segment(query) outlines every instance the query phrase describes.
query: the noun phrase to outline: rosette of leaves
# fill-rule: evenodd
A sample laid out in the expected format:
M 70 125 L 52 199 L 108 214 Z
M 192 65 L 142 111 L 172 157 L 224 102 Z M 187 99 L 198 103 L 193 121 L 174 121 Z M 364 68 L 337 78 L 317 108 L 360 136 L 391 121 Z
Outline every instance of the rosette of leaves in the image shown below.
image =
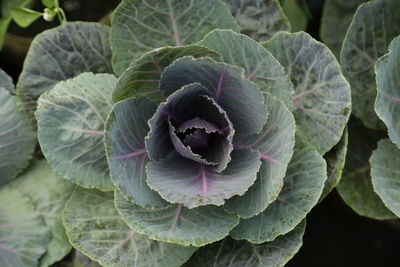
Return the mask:
M 195 260 L 205 253 L 210 255 L 210 262 L 197 264 L 224 264 L 232 253 L 245 252 L 234 259 L 239 264 L 283 266 L 301 247 L 305 216 L 318 202 L 323 191 L 328 192 L 335 186 L 341 171 L 346 138 L 340 143 L 350 110 L 350 86 L 341 73 L 339 65 L 330 50 L 303 32 L 292 34 L 281 31 L 266 43 L 259 43 L 245 35 L 238 33 L 240 29 L 226 6 L 221 1 L 156 1 L 126 0 L 115 10 L 111 31 L 112 63 L 116 75 L 86 72 L 57 83 L 40 96 L 35 114 L 38 124 L 38 138 L 44 155 L 54 170 L 78 186 L 67 203 L 63 213 L 63 222 L 72 245 L 93 260 L 107 266 L 178 266 L 186 262 L 199 247 L 203 247 L 193 256 Z M 215 250 L 222 250 L 226 255 L 220 259 Z M 327 182 L 327 162 L 332 180 Z

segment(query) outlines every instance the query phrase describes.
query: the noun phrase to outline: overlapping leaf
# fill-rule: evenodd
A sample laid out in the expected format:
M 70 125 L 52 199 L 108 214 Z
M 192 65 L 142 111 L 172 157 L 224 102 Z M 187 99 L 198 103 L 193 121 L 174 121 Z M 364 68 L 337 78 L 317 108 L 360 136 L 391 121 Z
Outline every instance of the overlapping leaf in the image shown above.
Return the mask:
M 74 22 L 65 24 L 37 35 L 31 45 L 24 63 L 23 69 L 17 84 L 17 93 L 18 99 L 23 110 L 33 119 L 33 114 L 36 109 L 36 101 L 43 92 L 48 91 L 53 88 L 56 83 L 74 77 L 83 72 L 106 73 L 112 73 L 111 62 L 111 51 L 109 43 L 109 28 L 98 23 L 80 22 Z
M 43 218 L 51 233 L 51 238 L 48 244 L 46 253 L 41 257 L 39 267 L 49 266 L 55 262 L 60 260 L 70 252 L 71 246 L 68 241 L 65 231 L 61 221 L 61 213 L 64 207 L 66 201 L 70 196 L 75 186 L 50 169 L 50 166 L 43 160 L 41 161 L 34 161 L 30 167 L 14 182 L 10 186 L 25 195 L 29 196 L 35 208 Z
M 0 86 L 0 186 L 13 179 L 27 166 L 36 145 L 35 134 L 28 123 L 25 121 L 24 117 L 17 108 L 15 96 L 11 95 L 9 91 Z M 4 84 L 6 86 L 10 85 Z
M 321 154 L 324 154 L 332 148 L 340 139 L 343 133 L 344 128 L 349 118 L 351 105 L 350 92 L 350 86 L 342 74 L 340 66 L 331 51 L 324 45 L 318 42 L 307 34 L 303 32 L 292 34 L 283 32 L 276 34 L 272 40 L 264 44 L 264 45 L 278 60 L 285 68 L 295 88 L 295 95 L 293 98 L 293 104 L 296 109 L 294 113 L 298 127 L 299 132 L 306 138 L 306 140 L 316 147 Z
M 161 207 L 166 205 L 166 202 L 155 192 L 148 187 L 147 182 L 147 175 L 145 167 L 149 161 L 146 150 L 144 146 L 144 140 L 149 130 L 147 122 L 153 115 L 156 110 L 156 105 L 146 98 L 142 97 L 137 99 L 131 98 L 118 103 L 114 106 L 106 124 L 106 134 L 105 138 L 106 152 L 110 169 L 111 177 L 114 183 L 125 197 L 141 206 L 150 207 Z
M 144 236 L 130 229 L 122 220 L 114 206 L 113 193 L 87 189 L 77 188 L 73 193 L 64 210 L 63 219 L 71 244 L 77 249 L 92 259 L 106 266 L 152 266 L 169 267 L 174 266 L 178 267 L 188 260 L 195 250 L 193 247 L 186 247 L 174 244 L 170 244 L 151 240 Z
M 186 267 L 197 266 L 209 267 L 214 266 L 232 266 L 236 267 L 245 266 L 261 266 L 282 267 L 298 252 L 302 244 L 302 238 L 305 228 L 305 220 L 294 229 L 287 234 L 277 238 L 273 241 L 260 244 L 252 244 L 246 241 L 239 241 L 227 238 L 217 243 L 200 248 L 184 266 Z
M 374 102 L 376 95 L 376 88 L 374 68 L 374 64 L 379 57 L 386 53 L 390 42 L 393 38 L 400 34 L 400 1 L 394 0 L 378 0 L 366 2 L 359 7 L 346 34 L 341 52 L 340 60 L 344 74 L 349 81 L 352 89 L 353 109 L 354 115 L 361 119 L 368 128 L 381 129 L 385 127 L 376 115 L 374 109 Z
M 253 81 L 261 91 L 270 93 L 281 100 L 291 109 L 292 105 L 292 99 L 294 91 L 293 87 L 282 65 L 274 58 L 272 54 L 258 43 L 250 38 L 229 30 L 214 30 L 207 35 L 199 44 L 207 47 L 219 53 L 223 62 L 244 68 L 247 79 Z
M 132 62 L 129 68 L 124 71 L 119 79 L 113 94 L 113 101 L 116 102 L 131 97 L 142 96 L 146 96 L 156 102 L 159 102 L 165 98 L 159 88 L 158 84 L 164 69 L 177 59 L 186 56 L 192 56 L 196 58 L 205 56 L 216 57 L 216 53 L 204 47 L 196 45 L 188 45 L 186 46 L 173 47 L 169 46 L 156 49 L 145 54 L 138 59 Z
M 283 13 L 278 0 L 223 0 L 228 6 L 237 23 L 239 24 L 241 32 L 249 36 L 256 41 L 266 41 L 273 36 L 276 32 L 283 31 L 290 31 L 290 24 L 285 14 Z
M 267 207 L 266 210 L 258 215 L 248 219 L 242 219 L 239 225 L 231 231 L 230 235 L 236 239 L 244 239 L 257 244 L 274 240 L 277 236 L 285 234 L 294 229 L 305 217 L 312 208 L 316 205 L 321 194 L 327 177 L 326 170 L 326 162 L 313 146 L 302 141 L 300 137 L 297 137 L 294 153 L 287 170 L 282 190 L 276 201 Z
M 45 253 L 50 235 L 43 219 L 37 211 L 29 199 L 21 193 L 6 186 L 0 190 L 0 251 L 0 266 L 9 267 L 33 267 L 38 266 L 40 257 Z
M 72 79 L 58 83 L 51 91 L 41 96 L 39 100 L 36 115 L 38 122 L 38 138 L 43 152 L 51 167 L 67 179 L 84 187 L 108 190 L 112 188 L 103 142 L 105 121 L 112 106 L 111 95 L 116 82 L 115 76 L 107 74 L 84 73 Z
M 7 90 L 10 94 L 15 95 L 15 87 L 11 77 L 0 68 L 0 87 L 1 87 Z
M 400 149 L 388 139 L 383 139 L 378 144 L 378 148 L 373 153 L 370 160 L 371 166 L 371 173 L 373 188 L 382 200 L 386 207 L 387 207 L 400 218 Z
M 185 1 L 175 0 L 158 0 L 154 1 L 144 0 L 124 0 L 115 11 L 112 21 L 112 29 L 111 40 L 113 52 L 113 67 L 115 72 L 119 75 L 124 69 L 128 67 L 131 61 L 140 57 L 146 52 L 163 46 L 172 45 L 180 46 L 198 42 L 210 31 L 217 28 L 239 31 L 238 27 L 230 13 L 228 8 L 219 0 L 189 0 Z
M 295 124 L 294 117 L 282 102 L 267 94 L 264 94 L 265 104 L 267 106 L 269 114 L 268 120 L 263 130 L 260 134 L 235 138 L 235 145 L 238 149 L 243 148 L 250 148 L 259 151 L 261 155 L 262 164 L 258 173 L 256 181 L 243 196 L 230 198 L 224 206 L 228 211 L 237 213 L 241 218 L 248 218 L 258 214 L 264 210 L 271 202 L 275 201 L 282 188 L 287 167 L 293 153 L 293 149 L 295 141 Z
M 400 37 L 396 37 L 389 46 L 389 53 L 378 60 L 375 66 L 378 94 L 375 103 L 375 109 L 378 116 L 383 120 L 387 127 L 390 139 L 400 148 L 400 74 Z
M 184 245 L 203 246 L 207 244 L 221 240 L 228 235 L 230 230 L 236 226 L 239 222 L 239 218 L 237 216 L 227 213 L 222 207 L 218 207 L 211 205 L 191 209 L 185 208 L 182 204 L 170 205 L 163 208 L 151 209 L 146 209 L 132 203 L 125 199 L 121 194 L 116 191 L 115 198 L 116 207 L 126 222 L 132 229 L 153 239 L 161 241 Z

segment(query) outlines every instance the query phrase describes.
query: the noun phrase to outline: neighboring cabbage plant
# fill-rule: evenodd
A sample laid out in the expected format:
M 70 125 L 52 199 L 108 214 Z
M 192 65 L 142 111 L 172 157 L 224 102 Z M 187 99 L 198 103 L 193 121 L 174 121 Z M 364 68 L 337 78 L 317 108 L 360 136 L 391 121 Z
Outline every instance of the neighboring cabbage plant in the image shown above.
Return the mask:
M 341 62 L 343 71 L 352 86 L 354 115 L 360 119 L 351 119 L 349 125 L 349 146 L 344 178 L 338 187 L 338 192 L 347 204 L 360 215 L 382 220 L 396 218 L 399 214 L 393 206 L 399 203 L 398 194 L 399 190 L 396 185 L 397 148 L 387 137 L 388 132 L 391 141 L 398 144 L 399 121 L 397 116 L 398 87 L 398 41 L 393 41 L 389 48 L 389 43 L 400 34 L 400 2 L 393 0 L 377 0 L 361 4 L 357 10 L 346 34 L 341 51 Z M 343 2 L 335 6 L 344 6 Z M 384 55 L 390 49 L 389 54 Z M 355 5 L 357 1 L 353 1 Z
M 19 103 L 29 118 L 35 110 L 40 148 L 52 169 L 64 178 L 66 185 L 76 185 L 63 211 L 62 220 L 69 243 L 91 259 L 105 266 L 179 266 L 188 261 L 188 266 L 224 266 L 229 264 L 256 266 L 282 266 L 300 249 L 305 228 L 306 216 L 316 204 L 332 190 L 340 180 L 347 144 L 345 129 L 351 109 L 349 84 L 342 74 L 338 62 L 328 48 L 304 32 L 267 34 L 262 31 L 248 31 L 239 20 L 240 28 L 223 1 L 207 0 L 194 1 L 163 0 L 157 1 L 123 0 L 113 15 L 109 47 L 107 27 L 91 23 L 69 23 L 38 35 L 33 42 L 17 86 Z M 276 14 L 281 9 L 275 0 L 269 4 L 256 2 L 265 8 L 262 14 Z M 276 32 L 276 25 L 289 25 L 281 13 L 282 23 L 263 24 L 267 31 Z M 49 236 L 43 235 L 42 250 L 35 257 L 45 252 Z M 260 43 L 243 34 L 240 30 L 265 42 Z M 55 258 L 68 251 L 68 246 L 58 244 L 64 248 Z M 49 224 L 59 226 L 59 222 L 49 220 Z M 55 253 L 48 246 L 47 253 Z

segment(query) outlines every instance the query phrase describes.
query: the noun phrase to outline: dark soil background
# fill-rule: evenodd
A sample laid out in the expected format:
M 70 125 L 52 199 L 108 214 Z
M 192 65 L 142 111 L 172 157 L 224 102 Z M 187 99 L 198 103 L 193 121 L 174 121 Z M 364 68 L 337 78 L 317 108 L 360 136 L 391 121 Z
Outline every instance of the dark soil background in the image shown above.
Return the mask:
M 303 245 L 299 252 L 286 266 L 291 267 L 329 267 L 333 266 L 348 267 L 368 266 L 383 267 L 400 266 L 400 224 L 387 221 L 378 221 L 359 216 L 344 203 L 334 190 L 323 202 L 314 208 L 307 218 L 307 226 L 305 235 L 303 239 Z M 118 0 L 60 0 L 66 11 L 69 20 L 98 21 L 117 5 Z M 4 49 L 0 54 L 0 67 L 12 76 L 15 82 L 22 68 L 23 57 L 19 58 L 10 54 L 9 50 Z M 313 17 L 308 26 L 308 32 L 315 38 L 319 40 L 319 27 L 324 0 L 306 0 Z M 40 20 L 28 29 L 22 30 L 15 25 L 11 25 L 11 32 L 25 36 L 33 36 L 47 28 L 54 27 L 58 23 L 47 24 Z M 36 9 L 41 10 L 39 5 Z

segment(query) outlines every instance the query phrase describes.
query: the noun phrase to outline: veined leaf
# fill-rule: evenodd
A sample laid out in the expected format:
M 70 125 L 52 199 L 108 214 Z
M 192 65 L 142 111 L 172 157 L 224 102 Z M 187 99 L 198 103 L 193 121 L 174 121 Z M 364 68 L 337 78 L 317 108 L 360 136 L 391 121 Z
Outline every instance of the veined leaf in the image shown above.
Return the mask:
M 400 34 L 400 1 L 396 0 L 378 0 L 365 3 L 358 8 L 344 40 L 340 57 L 340 61 L 342 68 L 344 74 L 349 81 L 352 89 L 353 114 L 362 120 L 367 127 L 375 129 L 384 129 L 384 125 L 375 114 L 374 105 L 376 94 L 376 86 L 374 68 L 375 63 L 377 59 L 387 52 L 390 41 L 395 37 Z
M 181 204 L 169 205 L 163 208 L 147 209 L 141 207 L 125 199 L 119 192 L 115 191 L 115 199 L 116 207 L 122 216 L 125 222 L 134 230 L 147 236 L 152 239 L 167 242 L 188 246 L 190 245 L 198 247 L 203 246 L 222 239 L 228 235 L 230 230 L 234 228 L 239 222 L 238 216 L 227 213 L 222 207 L 218 207 L 211 205 L 190 209 L 185 207 Z
M 369 0 L 326 0 L 324 5 L 320 29 L 320 36 L 324 43 L 330 48 L 337 58 L 339 58 L 342 45 L 346 33 L 350 24 L 359 5 Z
M 207 166 L 182 157 L 174 151 L 158 163 L 151 162 L 147 165 L 148 183 L 151 188 L 156 191 L 167 201 L 173 203 L 182 203 L 185 207 L 192 208 L 207 205 L 215 205 L 219 206 L 224 204 L 225 200 L 237 195 L 243 195 L 251 185 L 255 182 L 257 173 L 261 165 L 260 158 L 260 154 L 249 149 L 234 150 L 232 154 L 232 159 L 225 170 L 221 172 L 216 172 L 211 166 Z
M 63 215 L 64 226 L 66 227 L 68 237 L 73 246 L 92 259 L 106 266 L 145 266 L 178 267 L 188 260 L 195 250 L 195 247 L 186 247 L 175 244 L 170 244 L 151 240 L 144 236 L 130 229 L 122 220 L 114 206 L 113 196 L 113 192 L 103 192 L 96 190 L 83 189 L 78 187 L 73 193 L 65 208 Z
M 217 57 L 217 53 L 202 46 L 193 45 L 175 47 L 169 46 L 156 49 L 145 54 L 138 59 L 132 62 L 129 68 L 124 71 L 119 79 L 113 94 L 113 101 L 116 102 L 130 97 L 145 96 L 158 103 L 166 98 L 159 89 L 159 83 L 163 70 L 177 59 L 186 56 L 192 56 L 196 58 L 208 56 L 211 57 Z
M 316 204 L 321 195 L 327 177 L 326 170 L 326 162 L 313 146 L 303 141 L 298 135 L 296 138 L 296 144 L 293 156 L 289 164 L 284 181 L 283 187 L 277 199 L 258 215 L 248 219 L 242 219 L 238 226 L 231 231 L 230 235 L 235 239 L 244 239 L 257 244 L 275 240 L 280 235 L 286 234 L 295 228 L 305 217 Z
M 229 30 L 215 30 L 207 34 L 203 40 L 197 44 L 203 45 L 217 52 L 221 55 L 222 61 L 226 63 L 241 67 L 245 70 L 245 77 L 255 83 L 262 92 L 267 92 L 280 99 L 292 110 L 292 99 L 294 91 L 293 87 L 283 67 L 268 50 L 263 47 L 257 42 L 248 37 Z
M 285 68 L 295 88 L 295 95 L 293 98 L 293 104 L 296 109 L 294 113 L 299 132 L 303 135 L 308 142 L 315 146 L 322 155 L 331 149 L 335 144 L 339 142 L 350 115 L 351 105 L 350 86 L 342 74 L 340 66 L 333 54 L 325 45 L 316 41 L 309 35 L 303 32 L 293 34 L 281 32 L 264 45 L 278 60 Z
M 102 74 L 84 73 L 72 79 L 58 83 L 53 89 L 39 98 L 36 116 L 38 123 L 38 138 L 43 152 L 51 167 L 64 177 L 72 182 L 87 188 L 96 188 L 104 190 L 113 189 L 109 173 L 103 142 L 105 121 L 112 107 L 111 95 L 116 83 L 116 77 L 110 74 Z
M 239 31 L 238 27 L 230 13 L 228 8 L 219 0 L 157 0 L 153 1 L 145 0 L 124 0 L 115 11 L 112 21 L 112 27 L 111 40 L 113 52 L 113 67 L 116 74 L 119 75 L 128 67 L 131 61 L 137 59 L 145 53 L 153 49 L 170 45 L 178 46 L 192 44 L 199 41 L 210 31 L 217 28 Z
M 376 77 L 378 93 L 375 103 L 375 109 L 377 114 L 385 123 L 388 129 L 389 137 L 397 146 L 400 150 L 400 71 L 400 36 L 393 40 L 389 47 L 389 53 L 378 60 L 375 66 Z
M 383 139 L 378 144 L 378 148 L 373 153 L 370 159 L 372 183 L 374 190 L 382 200 L 386 207 L 387 207 L 400 218 L 400 149 L 393 144 L 389 139 Z
M 11 95 L 15 95 L 15 87 L 12 78 L 0 68 L 0 87 L 2 87 L 8 91 Z
M 228 200 L 224 206 L 226 210 L 236 213 L 243 218 L 247 218 L 252 217 L 264 211 L 271 202 L 275 201 L 282 188 L 287 167 L 292 155 L 295 142 L 295 131 L 296 129 L 294 117 L 282 102 L 267 94 L 264 94 L 265 104 L 268 109 L 269 116 L 266 124 L 262 132 L 256 135 L 244 136 L 235 138 L 234 142 L 237 149 L 248 148 L 258 151 L 261 155 L 262 164 L 258 173 L 256 181 L 243 196 L 237 196 Z
M 71 246 L 66 235 L 65 230 L 61 221 L 61 213 L 67 200 L 70 196 L 75 186 L 51 170 L 49 165 L 43 160 L 41 161 L 34 161 L 30 167 L 16 180 L 9 185 L 14 189 L 17 190 L 25 195 L 29 196 L 35 208 L 43 218 L 51 233 L 51 239 L 47 246 L 47 251 L 40 259 L 39 266 L 43 267 L 48 266 L 60 260 L 70 252 Z
M 156 110 L 156 105 L 143 96 L 139 98 L 131 98 L 120 102 L 115 105 L 107 120 L 105 128 L 106 133 L 104 141 L 106 148 L 106 152 L 112 180 L 116 186 L 126 198 L 141 206 L 148 207 L 162 207 L 167 204 L 157 193 L 149 188 L 146 181 L 147 175 L 145 167 L 149 161 L 146 149 L 144 145 L 144 140 L 149 131 L 149 127 L 147 122 L 153 115 Z
M 33 267 L 38 266 L 38 260 L 45 252 L 50 237 L 48 229 L 39 213 L 29 199 L 21 193 L 6 186 L 0 189 L 0 250 L 0 266 L 9 267 Z
M 17 108 L 15 96 L 11 95 L 9 91 L 0 86 L 0 186 L 13 179 L 27 166 L 35 147 L 36 141 L 35 134 L 31 128 Z M 8 86 L 6 82 L 4 86 Z
M 245 241 L 239 241 L 228 238 L 216 243 L 200 248 L 183 267 L 200 266 L 205 267 L 226 266 L 238 267 L 243 266 L 257 266 L 282 267 L 298 252 L 302 244 L 302 239 L 305 229 L 305 219 L 292 230 L 288 234 L 277 237 L 274 241 L 260 244 L 255 244 Z
M 84 72 L 105 73 L 111 73 L 111 52 L 109 44 L 109 28 L 98 23 L 80 22 L 74 22 L 65 24 L 50 30 L 45 31 L 35 37 L 31 45 L 24 63 L 23 69 L 17 84 L 17 95 L 20 106 L 35 126 L 33 114 L 36 109 L 36 101 L 42 93 L 51 89 L 60 81 L 66 80 L 74 77 Z
M 283 12 L 278 0 L 223 0 L 228 6 L 237 23 L 239 24 L 241 32 L 249 36 L 256 41 L 266 41 L 273 36 L 276 32 L 283 31 L 290 31 L 290 27 L 289 20 Z

